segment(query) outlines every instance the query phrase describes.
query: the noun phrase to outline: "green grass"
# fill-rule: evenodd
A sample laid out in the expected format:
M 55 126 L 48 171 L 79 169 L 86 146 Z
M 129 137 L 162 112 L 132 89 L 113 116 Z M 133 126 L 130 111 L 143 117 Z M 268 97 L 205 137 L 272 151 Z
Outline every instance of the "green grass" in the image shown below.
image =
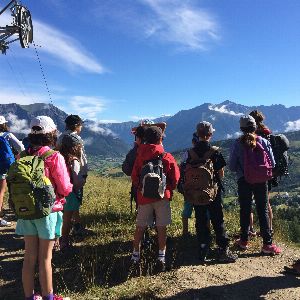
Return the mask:
M 197 243 L 195 235 L 191 239 L 183 239 L 181 235 L 182 226 L 181 219 L 181 213 L 183 205 L 183 196 L 175 192 L 171 203 L 172 211 L 172 224 L 168 229 L 167 258 L 169 271 L 159 275 L 154 275 L 153 268 L 156 257 L 156 244 L 147 253 L 143 253 L 142 260 L 141 276 L 135 277 L 131 272 L 129 266 L 130 255 L 132 250 L 132 242 L 135 225 L 135 214 L 130 212 L 130 201 L 129 193 L 131 184 L 129 178 L 107 178 L 94 174 L 89 176 L 85 188 L 84 201 L 81 211 L 82 221 L 92 233 L 82 241 L 77 240 L 74 250 L 68 254 L 55 253 L 53 257 L 55 290 L 76 299 L 156 299 L 167 284 L 168 286 L 176 279 L 173 271 L 183 265 L 190 265 L 197 264 Z M 226 227 L 232 239 L 239 233 L 239 210 L 237 206 L 231 206 L 225 213 Z M 275 219 L 276 239 L 289 240 L 287 233 L 289 229 L 288 224 Z M 19 299 L 20 290 L 11 288 L 9 292 L 10 299 Z M 195 233 L 194 218 L 189 222 L 190 232 Z M 16 273 L 16 282 L 20 287 L 21 281 L 20 276 L 21 270 Z M 226 204 L 234 202 L 237 197 L 229 197 L 225 199 Z M 254 247 L 258 246 L 261 240 L 257 238 L 257 246 L 254 242 Z M 154 229 L 150 235 L 155 236 Z

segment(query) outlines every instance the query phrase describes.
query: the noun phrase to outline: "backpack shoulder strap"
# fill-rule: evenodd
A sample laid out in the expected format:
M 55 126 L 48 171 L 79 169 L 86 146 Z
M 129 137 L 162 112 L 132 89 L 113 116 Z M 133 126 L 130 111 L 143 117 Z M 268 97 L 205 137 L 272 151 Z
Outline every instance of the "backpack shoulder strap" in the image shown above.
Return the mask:
M 190 156 L 192 161 L 199 160 L 200 158 L 193 148 L 191 149 L 189 149 L 188 152 Z
M 44 161 L 46 159 L 55 153 L 59 151 L 55 151 L 51 149 L 47 151 L 40 156 Z
M 204 154 L 203 159 L 207 160 L 208 159 L 219 149 L 219 147 L 213 146 Z
M 6 138 L 9 134 L 9 132 L 4 132 L 2 136 L 4 138 Z

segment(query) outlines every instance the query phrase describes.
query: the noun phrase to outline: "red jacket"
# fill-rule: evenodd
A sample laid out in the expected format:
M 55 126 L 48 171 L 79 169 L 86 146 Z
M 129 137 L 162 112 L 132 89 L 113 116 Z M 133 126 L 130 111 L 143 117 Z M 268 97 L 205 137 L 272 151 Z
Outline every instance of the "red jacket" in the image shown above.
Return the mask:
M 156 199 L 149 198 L 143 197 L 140 191 L 139 183 L 140 179 L 140 174 L 144 161 L 152 159 L 164 153 L 163 145 L 149 144 L 142 144 L 138 147 L 137 156 L 134 165 L 131 177 L 133 185 L 138 189 L 138 204 L 145 204 L 157 201 Z M 165 153 L 162 160 L 163 164 L 163 169 L 167 179 L 167 183 L 164 198 L 170 199 L 172 195 L 172 191 L 176 188 L 180 175 L 179 169 L 175 160 L 173 156 L 169 153 Z

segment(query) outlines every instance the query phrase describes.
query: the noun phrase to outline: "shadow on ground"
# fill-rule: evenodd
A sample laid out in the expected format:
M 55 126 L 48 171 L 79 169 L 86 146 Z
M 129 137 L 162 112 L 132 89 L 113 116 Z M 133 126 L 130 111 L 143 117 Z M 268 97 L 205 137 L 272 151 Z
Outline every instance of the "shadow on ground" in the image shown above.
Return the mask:
M 222 299 L 239 300 L 237 299 L 250 300 L 263 299 L 262 297 L 272 290 L 277 290 L 291 288 L 295 288 L 300 286 L 300 280 L 292 276 L 264 277 L 257 276 L 236 283 L 218 286 L 213 286 L 197 289 L 190 289 L 182 292 L 174 296 L 167 298 L 163 298 L 170 300 L 177 300 L 182 299 L 186 300 L 190 299 L 192 300 L 201 299 L 218 300 Z

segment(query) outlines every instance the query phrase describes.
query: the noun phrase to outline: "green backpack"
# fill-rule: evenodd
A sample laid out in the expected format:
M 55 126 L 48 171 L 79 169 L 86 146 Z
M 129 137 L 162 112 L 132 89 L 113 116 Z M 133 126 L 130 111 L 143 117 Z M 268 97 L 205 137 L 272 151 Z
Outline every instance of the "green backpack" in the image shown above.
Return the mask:
M 44 160 L 56 152 L 50 149 L 40 156 L 30 155 L 24 151 L 21 153 L 21 157 L 10 166 L 6 180 L 8 184 L 9 197 L 9 201 L 13 208 L 18 219 L 30 220 L 42 218 L 49 215 L 51 213 L 52 207 L 55 201 L 56 197 L 54 189 L 49 179 L 45 175 L 45 169 Z

